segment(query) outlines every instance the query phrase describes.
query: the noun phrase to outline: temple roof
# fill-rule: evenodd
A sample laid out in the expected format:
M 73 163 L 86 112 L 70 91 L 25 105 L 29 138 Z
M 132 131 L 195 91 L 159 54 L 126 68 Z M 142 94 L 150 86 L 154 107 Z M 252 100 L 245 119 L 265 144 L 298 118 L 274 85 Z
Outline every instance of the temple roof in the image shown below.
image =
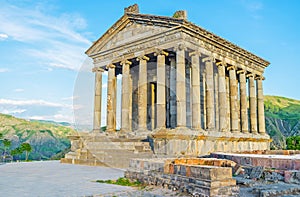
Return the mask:
M 242 56 L 250 59 L 256 62 L 261 64 L 263 67 L 267 67 L 270 63 L 267 61 L 246 50 L 227 40 L 210 32 L 199 26 L 192 23 L 185 19 L 186 16 L 177 18 L 173 17 L 161 16 L 145 14 L 141 14 L 136 11 L 132 11 L 126 12 L 126 9 L 123 16 L 110 28 L 95 42 L 93 44 L 85 53 L 90 56 L 98 52 L 102 45 L 104 45 L 107 39 L 113 35 L 125 28 L 127 24 L 131 22 L 139 24 L 143 24 L 151 26 L 156 26 L 168 28 L 176 27 L 180 27 L 187 32 L 199 36 L 204 39 L 208 40 L 213 43 L 220 45 L 225 48 L 235 52 Z

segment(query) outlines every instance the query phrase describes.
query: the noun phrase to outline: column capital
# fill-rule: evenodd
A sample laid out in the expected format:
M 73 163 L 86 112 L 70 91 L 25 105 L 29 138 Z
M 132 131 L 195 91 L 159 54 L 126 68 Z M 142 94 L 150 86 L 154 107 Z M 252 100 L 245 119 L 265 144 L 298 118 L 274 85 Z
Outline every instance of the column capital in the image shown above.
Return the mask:
M 245 74 L 246 72 L 247 71 L 240 69 L 242 70 L 237 70 L 237 74 L 239 75 L 240 74 Z
M 254 78 L 255 76 L 255 74 L 251 73 L 249 73 L 245 76 L 248 78 Z
M 92 67 L 92 72 L 104 72 L 104 69 L 103 69 L 99 67 L 94 67 L 93 69 Z
M 133 62 L 126 60 L 128 59 L 125 59 L 121 61 L 120 64 L 120 65 L 124 66 L 122 65 L 131 65 L 132 63 Z
M 109 69 L 112 68 L 110 69 L 117 67 L 113 64 L 109 64 L 105 67 L 108 69 Z
M 265 77 L 261 75 L 255 75 L 257 76 L 253 79 L 258 80 L 265 80 Z
M 208 62 L 206 61 L 215 62 L 215 58 L 213 56 L 209 56 L 204 58 L 203 57 L 202 62 Z
M 199 50 L 195 50 L 189 53 L 190 58 L 191 57 L 193 56 L 197 56 L 201 57 L 201 52 Z
M 236 67 L 231 65 L 232 66 L 228 66 L 227 69 L 228 70 L 236 70 Z
M 170 54 L 162 49 L 156 48 L 154 54 L 154 56 L 162 55 L 167 56 Z
M 221 66 L 222 66 L 226 67 L 227 66 L 226 62 L 222 61 L 218 61 L 220 62 L 216 62 L 216 66 L 220 67 Z
M 186 44 L 180 43 L 175 47 L 174 48 L 175 51 L 180 51 L 185 50 L 188 48 L 184 45 Z
M 144 55 L 142 55 L 136 58 L 137 61 L 145 60 L 148 61 L 150 60 L 150 58 Z

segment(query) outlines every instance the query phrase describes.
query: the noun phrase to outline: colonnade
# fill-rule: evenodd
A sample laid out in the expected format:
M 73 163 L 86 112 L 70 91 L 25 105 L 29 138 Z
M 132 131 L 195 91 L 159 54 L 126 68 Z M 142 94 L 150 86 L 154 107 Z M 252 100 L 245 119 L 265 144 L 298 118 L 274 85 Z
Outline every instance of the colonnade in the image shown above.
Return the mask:
M 101 124 L 102 73 L 106 70 L 108 72 L 107 89 L 107 111 L 106 130 L 109 132 L 116 132 L 116 121 L 117 101 L 116 64 L 122 68 L 121 124 L 121 132 L 129 132 L 135 129 L 132 126 L 133 116 L 137 116 L 137 130 L 144 131 L 148 130 L 147 125 L 148 116 L 149 116 L 147 105 L 149 93 L 150 89 L 148 85 L 148 72 L 147 67 L 150 60 L 156 64 L 155 108 L 151 108 L 151 120 L 155 122 L 155 128 L 162 129 L 170 127 L 171 123 L 177 128 L 184 128 L 188 125 L 194 130 L 201 130 L 227 132 L 258 133 L 265 134 L 265 127 L 264 108 L 262 76 L 248 71 L 245 66 L 239 68 L 239 65 L 229 64 L 222 60 L 219 60 L 196 51 L 187 51 L 186 48 L 180 46 L 172 51 L 162 50 L 156 50 L 152 53 L 129 59 L 125 59 L 114 64 L 110 64 L 105 67 L 96 67 L 92 70 L 95 72 L 94 127 L 95 131 L 100 130 Z M 137 114 L 133 114 L 132 109 L 133 80 L 138 80 L 138 107 Z M 138 65 L 138 70 L 137 77 L 132 77 L 131 68 Z M 190 87 L 187 88 L 187 81 L 186 74 L 188 68 L 189 72 Z M 187 118 L 188 109 L 190 110 L 191 118 Z M 166 66 L 170 67 L 169 72 L 167 72 Z M 186 106 L 189 99 L 190 107 Z M 185 93 L 189 90 L 189 94 Z

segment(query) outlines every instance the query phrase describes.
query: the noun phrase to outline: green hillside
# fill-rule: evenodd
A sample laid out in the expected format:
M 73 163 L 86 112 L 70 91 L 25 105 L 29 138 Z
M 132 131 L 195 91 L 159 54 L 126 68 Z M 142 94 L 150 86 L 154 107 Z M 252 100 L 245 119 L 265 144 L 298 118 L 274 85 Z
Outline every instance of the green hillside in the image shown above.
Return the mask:
M 2 133 L 4 137 L 12 141 L 11 149 L 17 148 L 20 144 L 25 142 L 30 143 L 32 147 L 32 151 L 29 156 L 29 159 L 34 160 L 42 160 L 49 159 L 58 155 L 70 147 L 70 142 L 67 138 L 67 136 L 76 133 L 72 128 L 50 123 L 45 122 L 33 121 L 29 121 L 22 119 L 16 118 L 12 116 L 8 115 L 0 114 L 0 133 Z M 25 154 L 21 155 L 21 159 L 24 159 Z
M 272 148 L 278 148 L 282 149 L 286 147 L 286 137 L 293 136 L 300 136 L 300 101 L 288 98 L 276 96 L 265 96 L 265 107 L 266 129 L 268 134 L 272 137 L 273 141 L 271 145 Z

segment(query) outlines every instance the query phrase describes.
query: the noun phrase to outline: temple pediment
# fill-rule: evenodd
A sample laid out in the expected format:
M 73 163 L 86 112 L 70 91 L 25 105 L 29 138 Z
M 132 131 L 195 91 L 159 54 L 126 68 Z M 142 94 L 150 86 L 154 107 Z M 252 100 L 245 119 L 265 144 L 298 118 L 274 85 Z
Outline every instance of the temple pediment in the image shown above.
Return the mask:
M 111 36 L 111 38 L 105 41 L 104 42 L 101 48 L 99 48 L 99 52 L 108 50 L 113 48 L 122 46 L 140 40 L 146 39 L 147 37 L 151 37 L 166 30 L 166 28 L 165 27 L 151 26 L 139 24 L 131 22 L 126 25 L 126 27 L 120 31 Z

